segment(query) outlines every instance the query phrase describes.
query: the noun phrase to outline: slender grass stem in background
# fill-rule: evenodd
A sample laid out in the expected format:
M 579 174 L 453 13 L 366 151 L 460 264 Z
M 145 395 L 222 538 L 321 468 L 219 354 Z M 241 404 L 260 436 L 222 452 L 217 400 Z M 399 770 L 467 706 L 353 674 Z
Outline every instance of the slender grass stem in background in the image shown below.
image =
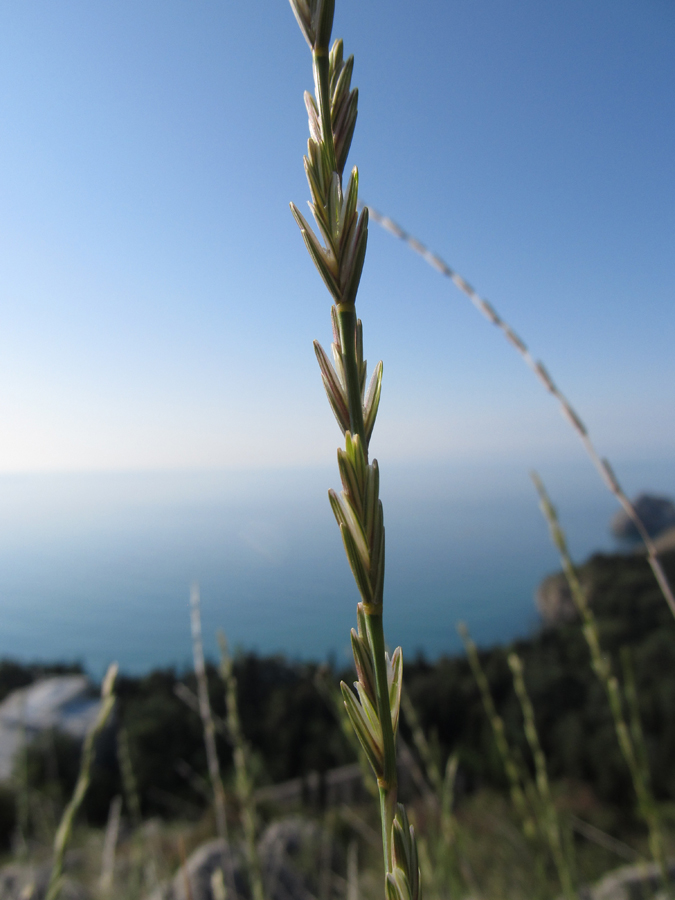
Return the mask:
M 504 722 L 497 712 L 486 675 L 482 667 L 476 646 L 470 636 L 465 623 L 460 623 L 457 629 L 463 641 L 472 672 L 480 693 L 483 706 L 492 730 L 494 741 L 508 781 L 511 799 L 516 812 L 520 819 L 523 832 L 527 840 L 533 840 L 537 833 L 536 816 L 531 809 L 523 785 L 526 777 L 518 763 L 506 739 Z
M 101 696 L 101 705 L 95 720 L 87 732 L 83 745 L 78 779 L 72 796 L 64 812 L 54 839 L 53 861 L 49 884 L 47 890 L 45 900 L 56 900 L 60 892 L 63 881 L 63 867 L 66 848 L 71 837 L 75 818 L 89 787 L 95 754 L 95 742 L 105 726 L 115 705 L 114 684 L 118 669 L 117 664 L 111 664 L 102 683 Z
M 198 697 L 188 686 L 181 682 L 177 682 L 174 686 L 174 695 L 190 709 L 198 715 L 200 715 L 200 706 Z M 211 710 L 211 715 L 213 722 L 215 731 L 226 738 L 228 738 L 228 730 L 225 721 Z
M 629 727 L 632 741 L 636 751 L 636 758 L 637 764 L 641 771 L 643 780 L 651 792 L 651 777 L 639 707 L 631 649 L 625 645 L 620 652 L 621 667 L 623 676 L 624 692 L 629 715 Z
M 442 775 L 435 755 L 430 745 L 409 694 L 403 685 L 401 696 L 401 711 L 411 731 L 413 742 L 422 763 L 426 780 L 434 790 L 425 793 L 425 800 L 430 800 L 438 819 L 438 832 L 431 844 L 434 848 L 434 862 L 432 866 L 428 837 L 418 837 L 420 852 L 424 843 L 424 862 L 431 882 L 437 886 L 437 893 L 443 893 L 439 883 L 442 876 L 452 897 L 460 893 L 463 879 L 469 886 L 473 897 L 478 898 L 478 891 L 472 871 L 461 853 L 459 825 L 453 811 L 455 784 L 458 766 L 458 755 L 450 755 L 447 760 L 444 775 Z
M 442 833 L 445 843 L 449 846 L 456 841 L 458 828 L 454 814 L 455 788 L 459 761 L 457 754 L 448 757 L 444 776 L 440 791 L 441 823 Z
M 503 720 L 497 712 L 486 675 L 482 667 L 476 646 L 469 636 L 466 625 L 460 623 L 458 630 L 463 640 L 471 668 L 478 686 L 487 717 L 490 721 L 496 746 L 508 780 L 512 803 L 520 819 L 524 836 L 530 841 L 535 850 L 535 864 L 540 885 L 545 886 L 546 878 L 541 855 L 537 848 L 542 844 L 549 847 L 565 899 L 574 900 L 577 896 L 562 843 L 560 825 L 550 792 L 545 760 L 536 729 L 533 710 L 522 677 L 522 664 L 515 654 L 511 654 L 508 660 L 514 679 L 514 687 L 523 713 L 526 737 L 534 758 L 536 780 L 534 784 L 522 761 L 508 743 Z
M 371 218 L 394 236 L 402 240 L 436 270 L 449 279 L 469 298 L 472 303 L 492 324 L 496 325 L 550 394 L 558 401 L 561 411 L 578 435 L 589 457 L 602 478 L 606 486 L 615 497 L 635 526 L 647 550 L 648 561 L 665 599 L 675 617 L 675 595 L 659 559 L 656 547 L 639 515 L 623 490 L 608 460 L 599 455 L 582 420 L 558 387 L 541 361 L 536 361 L 523 341 L 499 315 L 488 301 L 480 297 L 471 285 L 442 259 L 403 229 L 395 222 L 372 207 L 363 205 L 369 212 Z
M 510 653 L 508 659 L 508 663 L 513 675 L 514 688 L 522 710 L 525 735 L 531 751 L 535 766 L 535 782 L 539 796 L 543 830 L 549 845 L 563 893 L 566 900 L 576 900 L 577 894 L 574 886 L 569 864 L 564 852 L 558 815 L 551 795 L 547 772 L 545 756 L 539 740 L 532 704 L 526 689 L 522 662 L 516 653 Z
M 216 827 L 219 838 L 224 842 L 223 863 L 226 884 L 232 898 L 237 897 L 232 860 L 229 844 L 224 792 L 215 740 L 215 727 L 209 700 L 208 685 L 203 648 L 200 609 L 200 597 L 198 585 L 193 585 L 190 596 L 192 637 L 194 666 L 198 689 L 199 711 L 202 723 L 209 775 L 213 792 Z
M 569 815 L 569 821 L 573 830 L 591 842 L 624 860 L 633 863 L 644 862 L 644 858 L 633 848 L 611 836 L 597 827 L 586 822 L 573 815 Z
M 124 799 L 127 807 L 133 828 L 138 831 L 142 823 L 142 814 L 139 794 L 130 751 L 128 733 L 124 725 L 120 723 L 117 730 L 117 756 L 120 772 Z M 139 879 L 139 883 L 146 881 L 150 888 L 155 888 L 159 882 L 156 849 L 148 835 L 142 834 L 140 844 L 140 863 L 136 869 Z
M 386 653 L 383 628 L 384 530 L 377 461 L 368 462 L 368 448 L 379 404 L 382 369 L 378 364 L 367 393 L 362 328 L 356 314 L 355 302 L 365 256 L 368 232 L 368 211 L 358 212 L 358 172 L 354 167 L 345 186 L 343 175 L 357 117 L 358 91 L 351 89 L 353 56 L 344 61 L 342 41 L 336 41 L 329 51 L 335 0 L 291 0 L 291 6 L 312 53 L 315 95 L 305 94 L 310 133 L 305 169 L 312 199 L 310 206 L 324 243 L 292 203 L 291 208 L 313 261 L 332 297 L 333 365 L 318 343 L 314 345 L 328 399 L 345 438 L 345 449 L 338 450 L 338 463 L 343 489 L 341 495 L 329 492 L 331 505 L 341 532 L 347 556 L 362 600 L 358 606 L 358 631 L 352 630 L 352 643 L 358 680 L 356 684 L 358 699 L 346 685 L 341 686 L 348 714 L 379 782 L 386 892 L 389 900 L 417 900 L 421 888 L 414 832 L 403 807 L 397 803 L 397 783 L 395 737 L 398 725 L 402 669 L 400 647 L 390 659 Z
M 403 686 L 401 694 L 401 709 L 411 731 L 413 742 L 424 767 L 426 776 L 434 790 L 437 798 L 441 798 L 443 791 L 444 780 L 437 762 L 430 747 L 416 711 L 408 693 Z
M 257 815 L 250 764 L 250 750 L 244 736 L 239 715 L 237 692 L 237 681 L 224 632 L 218 631 L 218 640 L 220 651 L 220 672 L 225 686 L 227 713 L 227 726 L 228 736 L 232 746 L 235 771 L 235 786 L 244 833 L 249 880 L 253 900 L 264 900 L 264 890 L 261 867 L 257 849 Z
M 582 630 L 590 652 L 592 668 L 605 689 L 614 722 L 618 742 L 631 776 L 638 804 L 638 812 L 647 826 L 650 852 L 659 869 L 663 882 L 667 883 L 667 871 L 664 846 L 659 815 L 651 790 L 645 755 L 636 745 L 635 738 L 641 740 L 641 732 L 631 731 L 626 723 L 622 693 L 618 680 L 613 672 L 610 659 L 601 649 L 597 624 L 592 610 L 589 605 L 570 556 L 564 532 L 560 526 L 557 515 L 539 476 L 533 473 L 532 477 L 540 499 L 542 511 L 548 523 L 552 539 L 559 552 L 562 565 L 570 590 L 573 601 L 582 622 Z
M 130 753 L 128 735 L 125 726 L 119 725 L 117 733 L 117 756 L 119 765 L 124 796 L 133 825 L 136 829 L 141 825 L 142 819 L 140 801 Z
M 460 893 L 461 885 L 457 872 L 456 824 L 452 812 L 452 795 L 446 803 L 444 779 L 409 694 L 403 685 L 401 692 L 401 712 L 411 731 L 412 740 L 424 770 L 415 778 L 415 768 L 411 769 L 414 779 L 422 783 L 417 785 L 423 792 L 423 796 L 438 824 L 435 835 L 428 833 L 432 830 L 428 826 L 424 835 L 418 835 L 418 851 L 427 894 L 441 894 L 449 887 L 452 897 Z M 452 769 L 452 782 L 450 786 L 450 795 L 454 790 L 457 758 L 450 757 L 446 774 Z M 410 763 L 417 767 L 416 760 L 411 756 Z M 400 738 L 402 753 L 405 747 Z M 454 758 L 454 767 L 450 766 Z

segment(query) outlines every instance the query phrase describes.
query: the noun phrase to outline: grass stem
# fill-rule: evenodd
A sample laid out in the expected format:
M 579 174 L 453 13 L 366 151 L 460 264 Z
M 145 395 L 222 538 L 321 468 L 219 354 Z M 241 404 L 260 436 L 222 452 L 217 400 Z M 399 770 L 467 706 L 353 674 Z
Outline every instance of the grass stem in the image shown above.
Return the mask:
M 366 368 L 363 358 L 362 329 L 356 314 L 355 303 L 367 245 L 368 211 L 358 214 L 358 172 L 354 168 L 345 187 L 342 177 L 357 115 L 358 92 L 350 87 L 353 59 L 344 60 L 342 41 L 335 41 L 328 53 L 335 0 L 291 0 L 291 8 L 312 51 L 316 97 L 305 96 L 310 132 L 305 169 L 312 199 L 311 208 L 323 242 L 292 203 L 291 208 L 311 257 L 333 299 L 334 367 L 319 344 L 314 346 L 330 404 L 345 437 L 345 449 L 337 452 L 343 491 L 328 494 L 342 536 L 347 557 L 361 597 L 358 609 L 359 630 L 352 630 L 352 643 L 358 679 L 356 686 L 358 697 L 343 683 L 344 706 L 377 778 L 380 800 L 386 894 L 389 900 L 418 900 L 421 886 L 414 831 L 397 799 L 395 734 L 398 726 L 402 671 L 400 647 L 389 660 L 386 653 L 382 618 L 385 540 L 377 461 L 368 462 L 368 445 L 379 403 L 382 365 L 378 366 L 366 396 L 364 392 Z
M 102 683 L 101 696 L 101 704 L 96 718 L 88 730 L 83 743 L 79 774 L 74 791 L 62 817 L 54 839 L 53 864 L 45 900 L 57 900 L 63 884 L 63 868 L 66 848 L 71 838 L 76 815 L 82 804 L 90 784 L 95 755 L 96 740 L 108 721 L 115 704 L 114 685 L 118 669 L 117 664 L 111 664 Z
M 193 585 L 190 596 L 191 624 L 194 666 L 198 690 L 199 710 L 202 723 L 209 775 L 213 794 L 217 833 L 224 844 L 223 857 L 223 866 L 227 887 L 231 897 L 236 899 L 237 895 L 229 843 L 224 791 L 217 752 L 215 737 L 215 727 L 209 699 L 208 684 L 203 648 L 200 609 L 200 595 L 198 585 Z
M 626 722 L 624 711 L 624 701 L 618 680 L 613 672 L 610 659 L 601 649 L 598 627 L 568 550 L 566 538 L 542 481 L 534 472 L 532 478 L 539 495 L 541 508 L 549 526 L 552 539 L 558 551 L 574 604 L 581 619 L 583 632 L 590 654 L 592 668 L 605 690 L 612 715 L 618 742 L 631 776 L 637 800 L 638 811 L 647 827 L 650 852 L 659 870 L 663 884 L 667 883 L 667 870 L 664 845 L 659 814 L 650 786 L 646 758 L 643 754 L 641 765 L 640 751 L 634 741 L 642 734 L 633 729 L 633 735 Z
M 249 881 L 253 900 L 265 900 L 261 866 L 257 848 L 257 811 L 254 796 L 253 783 L 250 771 L 250 750 L 244 736 L 240 718 L 237 694 L 237 680 L 234 674 L 233 665 L 224 632 L 218 631 L 218 640 L 220 651 L 220 672 L 225 686 L 227 711 L 227 733 L 232 746 L 235 771 L 235 788 L 239 804 L 244 834 Z
M 606 486 L 616 499 L 635 526 L 646 548 L 648 561 L 660 589 L 673 615 L 675 616 L 675 594 L 658 557 L 656 546 L 635 508 L 625 493 L 607 459 L 600 456 L 583 422 L 566 397 L 557 386 L 541 361 L 535 360 L 524 342 L 502 318 L 488 301 L 480 297 L 473 287 L 441 258 L 430 250 L 391 219 L 370 206 L 363 206 L 369 210 L 371 218 L 387 231 L 404 242 L 442 275 L 450 279 L 455 285 L 490 322 L 500 329 L 509 343 L 519 354 L 523 360 L 544 387 L 558 402 L 562 413 L 580 438 L 585 450 Z
M 509 666 L 512 672 L 515 691 L 520 704 L 524 722 L 524 732 L 531 751 L 535 766 L 535 783 L 539 796 L 542 819 L 540 826 L 547 840 L 563 892 L 565 900 L 576 900 L 577 893 L 574 887 L 569 864 L 563 848 L 559 818 L 551 795 L 544 752 L 541 746 L 535 720 L 533 707 L 525 685 L 523 663 L 516 653 L 510 653 L 508 659 Z

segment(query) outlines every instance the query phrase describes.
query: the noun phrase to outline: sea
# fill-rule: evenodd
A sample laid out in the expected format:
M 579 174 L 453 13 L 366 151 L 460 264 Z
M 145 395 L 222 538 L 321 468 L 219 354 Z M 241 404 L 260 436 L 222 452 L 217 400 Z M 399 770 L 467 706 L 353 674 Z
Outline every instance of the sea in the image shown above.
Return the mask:
M 327 498 L 327 488 L 337 486 L 336 472 L 328 467 L 278 470 L 0 475 L 0 657 L 26 662 L 79 662 L 96 679 L 116 660 L 124 673 L 139 675 L 159 667 L 183 669 L 191 665 L 189 598 L 192 584 L 199 585 L 206 656 L 216 657 L 216 631 L 223 629 L 233 650 L 345 665 L 349 659 L 349 635 L 358 598 Z M 462 649 L 455 626 L 463 620 L 479 645 L 492 645 L 530 634 L 540 626 L 533 596 L 543 576 L 560 568 L 527 470 L 519 462 L 465 462 L 390 466 L 381 474 L 386 531 L 385 631 L 390 648 L 401 645 L 405 659 L 421 655 L 431 660 Z M 619 550 L 608 526 L 618 507 L 587 459 L 549 464 L 541 471 L 560 516 L 574 559 L 581 562 L 594 552 Z M 642 460 L 614 466 L 628 492 L 675 496 L 675 467 L 670 460 Z

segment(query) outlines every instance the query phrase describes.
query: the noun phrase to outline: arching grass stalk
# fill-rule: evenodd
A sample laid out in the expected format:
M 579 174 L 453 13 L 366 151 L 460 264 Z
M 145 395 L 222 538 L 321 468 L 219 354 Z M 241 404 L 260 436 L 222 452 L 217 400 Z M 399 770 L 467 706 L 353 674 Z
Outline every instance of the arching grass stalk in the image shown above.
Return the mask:
M 257 811 L 254 796 L 250 762 L 250 749 L 245 739 L 240 719 L 237 692 L 237 680 L 234 673 L 232 660 L 224 633 L 219 630 L 218 639 L 220 651 L 220 672 L 225 688 L 227 712 L 227 733 L 232 747 L 235 772 L 235 789 L 239 805 L 244 834 L 249 881 L 253 900 L 265 900 L 262 872 L 257 849 Z
M 345 449 L 338 450 L 338 463 L 343 489 L 340 496 L 331 490 L 330 501 L 361 598 L 358 608 L 358 631 L 352 630 L 352 644 L 358 678 L 356 685 L 358 698 L 343 684 L 343 695 L 350 718 L 377 778 L 380 797 L 386 893 L 390 900 L 418 900 L 420 883 L 414 832 L 397 797 L 395 737 L 398 725 L 402 669 L 400 647 L 390 659 L 385 652 L 383 625 L 384 533 L 382 506 L 379 496 L 379 473 L 376 461 L 369 462 L 368 449 L 379 403 L 382 369 L 379 363 L 366 393 L 366 375 L 361 324 L 356 315 L 355 302 L 365 256 L 368 231 L 368 210 L 358 214 L 358 172 L 354 167 L 345 186 L 342 177 L 357 118 L 358 91 L 350 89 L 354 58 L 343 59 L 343 43 L 337 40 L 329 51 L 335 0 L 290 0 L 291 6 L 312 53 L 315 96 L 305 93 L 310 133 L 305 168 L 311 195 L 311 207 L 323 243 L 294 205 L 290 204 L 309 252 L 332 297 L 333 351 L 334 366 L 318 343 L 314 343 L 329 402 L 345 438 Z
M 78 779 L 72 796 L 63 814 L 54 839 L 53 864 L 45 900 L 56 900 L 60 893 L 63 881 L 63 866 L 66 849 L 72 833 L 75 817 L 84 799 L 90 783 L 95 754 L 95 741 L 105 726 L 115 705 L 114 684 L 117 675 L 118 667 L 116 663 L 110 666 L 102 683 L 100 708 L 95 720 L 88 730 L 83 745 Z
M 451 280 L 459 290 L 463 292 L 486 319 L 498 328 L 544 387 L 557 401 L 562 413 L 579 437 L 589 458 L 604 482 L 635 526 L 646 549 L 648 561 L 665 600 L 675 617 L 675 595 L 659 559 L 656 546 L 635 508 L 625 493 L 608 460 L 600 456 L 582 420 L 555 382 L 542 362 L 535 360 L 525 343 L 507 322 L 499 315 L 490 302 L 480 296 L 472 286 L 442 259 L 391 219 L 373 208 L 364 206 L 369 212 L 371 218 L 391 234 L 405 242 L 408 246 L 441 274 Z
M 578 896 L 574 886 L 569 864 L 563 848 L 559 818 L 551 795 L 547 772 L 545 756 L 539 740 L 532 704 L 525 685 L 523 663 L 515 652 L 508 655 L 508 663 L 512 672 L 515 691 L 519 701 L 523 715 L 525 735 L 531 751 L 535 766 L 535 782 L 540 802 L 540 811 L 542 818 L 540 825 L 548 842 L 565 900 L 575 900 Z
M 633 735 L 626 722 L 622 692 L 617 677 L 613 672 L 610 659 L 601 649 L 597 624 L 582 587 L 570 556 L 564 532 L 560 526 L 556 512 L 538 475 L 533 473 L 532 478 L 539 495 L 541 508 L 548 524 L 553 542 L 558 550 L 573 601 L 582 622 L 582 631 L 589 649 L 592 668 L 606 692 L 613 719 L 618 742 L 631 776 L 637 800 L 638 812 L 647 826 L 650 852 L 659 869 L 662 881 L 667 883 L 667 871 L 660 819 L 651 789 L 646 764 L 646 757 L 636 745 L 635 739 L 641 737 L 633 728 Z

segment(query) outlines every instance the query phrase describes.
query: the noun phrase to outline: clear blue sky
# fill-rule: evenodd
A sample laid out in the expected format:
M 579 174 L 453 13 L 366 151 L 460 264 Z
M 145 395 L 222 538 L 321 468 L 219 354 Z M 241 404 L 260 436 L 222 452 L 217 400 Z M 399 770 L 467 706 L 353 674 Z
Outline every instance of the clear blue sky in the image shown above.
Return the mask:
M 0 8 L 0 422 L 0 471 L 311 465 L 333 459 L 339 435 L 323 395 L 310 341 L 329 342 L 329 301 L 288 210 L 290 199 L 303 207 L 308 194 L 301 163 L 308 131 L 301 92 L 311 86 L 311 58 L 287 2 L 239 3 L 208 0 L 22 0 Z M 354 81 L 360 90 L 360 113 L 350 161 L 360 167 L 363 199 L 392 216 L 441 254 L 489 299 L 546 363 L 590 427 L 602 452 L 616 459 L 671 456 L 675 447 L 675 312 L 675 7 L 670 0 L 444 0 L 420 3 L 337 1 L 334 33 L 356 57 Z M 453 287 L 374 225 L 359 298 L 368 360 L 385 359 L 384 394 L 374 445 L 381 462 L 521 455 L 525 464 L 582 453 L 556 409 L 510 348 Z

